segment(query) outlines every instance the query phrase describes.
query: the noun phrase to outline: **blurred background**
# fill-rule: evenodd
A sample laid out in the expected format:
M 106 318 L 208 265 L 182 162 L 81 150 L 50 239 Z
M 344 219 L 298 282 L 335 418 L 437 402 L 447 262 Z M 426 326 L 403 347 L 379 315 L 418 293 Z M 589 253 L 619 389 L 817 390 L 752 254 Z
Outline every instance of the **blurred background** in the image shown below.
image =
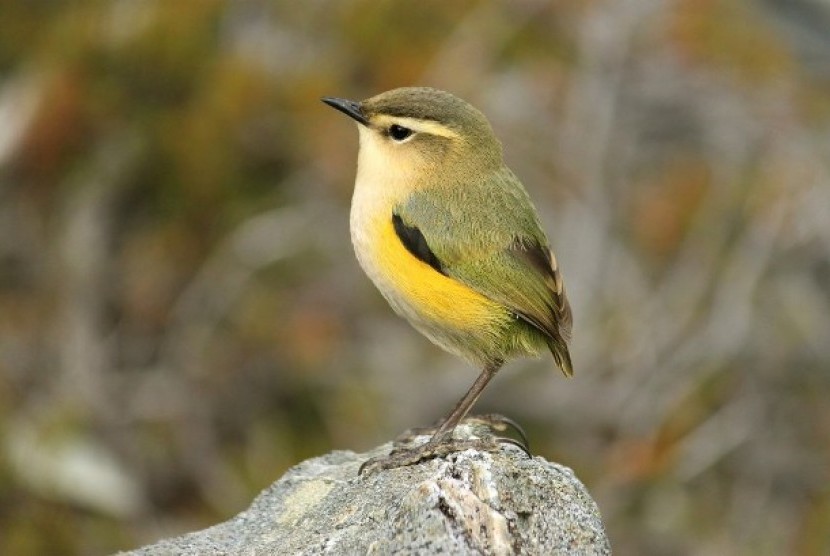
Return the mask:
M 504 412 L 527 427 L 535 453 L 572 467 L 597 500 L 617 554 L 828 554 L 830 547 L 830 3 L 826 0 L 581 0 L 490 2 L 427 2 L 5 1 L 0 8 L 0 554 L 106 554 L 219 522 L 246 508 L 254 496 L 296 462 L 336 449 L 364 450 L 444 414 L 472 382 L 478 371 L 431 345 L 391 311 L 360 270 L 352 254 L 347 224 L 358 140 L 353 123 L 318 102 L 323 94 L 360 99 L 402 85 L 429 85 L 453 91 L 484 110 L 505 145 L 506 159 L 534 197 L 565 276 L 575 316 L 573 381 L 563 379 L 550 359 L 511 362 L 488 389 L 477 410 Z

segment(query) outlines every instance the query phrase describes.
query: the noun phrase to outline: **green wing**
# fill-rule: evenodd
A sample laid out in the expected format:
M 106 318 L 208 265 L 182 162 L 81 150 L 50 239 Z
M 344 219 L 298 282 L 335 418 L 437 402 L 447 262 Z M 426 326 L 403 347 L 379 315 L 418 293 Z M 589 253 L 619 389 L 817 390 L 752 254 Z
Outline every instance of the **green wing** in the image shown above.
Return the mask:
M 396 216 L 413 236 L 416 231 L 424 240 L 417 245 L 425 255 L 424 246 L 434 259 L 433 267 L 506 307 L 545 335 L 558 364 L 566 374 L 571 375 L 571 365 L 566 343 L 570 333 L 571 315 L 560 274 L 529 197 L 519 181 L 507 168 L 492 175 L 488 183 L 457 184 L 443 191 L 447 196 L 439 197 L 434 190 L 428 195 L 417 191 L 403 204 L 396 208 Z

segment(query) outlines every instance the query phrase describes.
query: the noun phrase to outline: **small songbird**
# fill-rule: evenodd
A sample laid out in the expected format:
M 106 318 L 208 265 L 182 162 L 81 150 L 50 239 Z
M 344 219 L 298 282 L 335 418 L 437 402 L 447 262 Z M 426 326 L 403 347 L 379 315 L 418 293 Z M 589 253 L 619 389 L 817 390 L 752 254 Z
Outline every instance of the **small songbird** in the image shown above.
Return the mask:
M 561 274 L 531 200 L 521 182 L 504 163 L 501 145 L 485 115 L 465 101 L 447 92 L 431 88 L 406 88 L 392 90 L 360 102 L 326 96 L 322 101 L 354 119 L 358 125 L 360 146 L 350 218 L 351 239 L 361 267 L 393 308 L 435 344 L 483 368 L 480 375 L 451 412 L 442 421 L 428 443 L 412 449 L 395 452 L 376 465 L 382 468 L 399 467 L 467 447 L 469 443 L 453 447 L 452 431 L 467 414 L 493 376 L 510 357 L 538 355 L 548 348 L 560 369 L 569 377 L 573 372 L 568 346 L 572 317 Z

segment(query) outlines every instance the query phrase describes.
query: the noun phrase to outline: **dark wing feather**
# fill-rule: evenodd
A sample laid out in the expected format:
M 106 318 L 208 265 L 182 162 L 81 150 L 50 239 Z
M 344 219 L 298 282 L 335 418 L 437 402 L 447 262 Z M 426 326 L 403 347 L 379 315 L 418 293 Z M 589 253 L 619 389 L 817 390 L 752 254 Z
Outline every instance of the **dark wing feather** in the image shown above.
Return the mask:
M 563 280 L 556 260 L 551 250 L 541 245 L 538 241 L 524 238 L 516 241 L 509 249 L 511 255 L 524 261 L 526 265 L 535 270 L 544 280 L 551 295 L 549 306 L 550 313 L 540 315 L 522 314 L 521 316 L 525 318 L 551 338 L 560 338 L 566 341 L 570 338 L 572 323 L 572 316 L 571 309 L 565 294 Z
M 404 246 L 411 254 L 437 271 L 444 274 L 441 263 L 429 246 L 421 231 L 415 226 L 406 224 L 398 214 L 393 214 L 392 217 L 393 224 L 396 234 Z

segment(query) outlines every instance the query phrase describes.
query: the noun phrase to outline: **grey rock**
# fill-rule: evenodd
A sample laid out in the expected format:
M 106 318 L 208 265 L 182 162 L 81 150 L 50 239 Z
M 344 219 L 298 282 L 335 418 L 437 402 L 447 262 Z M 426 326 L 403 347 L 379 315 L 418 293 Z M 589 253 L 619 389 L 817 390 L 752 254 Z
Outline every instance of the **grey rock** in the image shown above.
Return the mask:
M 408 467 L 358 476 L 358 468 L 366 458 L 386 454 L 393 448 L 388 443 L 365 455 L 340 450 L 296 465 L 255 499 L 250 508 L 222 524 L 125 553 L 133 556 L 198 555 L 370 554 L 375 555 L 486 554 L 610 554 L 611 550 L 597 506 L 571 469 L 537 457 L 529 458 L 514 446 L 504 445 L 498 454 L 469 450 Z M 484 436 L 482 429 L 464 425 L 455 431 L 458 437 Z

